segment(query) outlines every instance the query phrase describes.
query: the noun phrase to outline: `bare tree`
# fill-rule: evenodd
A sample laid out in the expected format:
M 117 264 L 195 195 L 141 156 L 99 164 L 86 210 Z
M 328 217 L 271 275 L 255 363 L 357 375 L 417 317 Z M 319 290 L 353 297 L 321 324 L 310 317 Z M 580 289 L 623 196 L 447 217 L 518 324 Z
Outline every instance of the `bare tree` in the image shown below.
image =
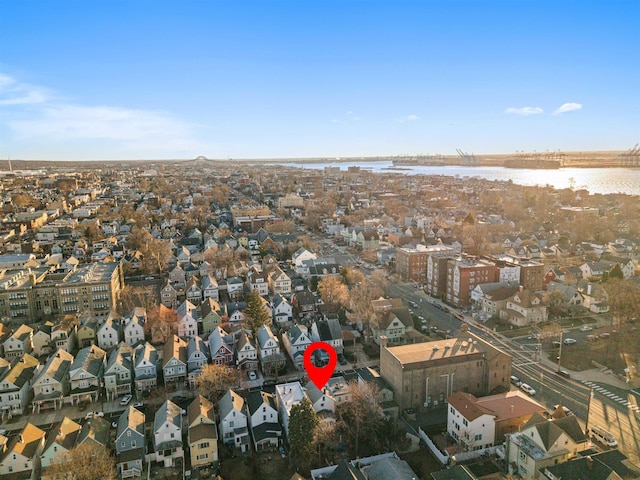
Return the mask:
M 339 277 L 326 277 L 319 281 L 318 286 L 318 290 L 323 301 L 326 303 L 336 304 L 345 307 L 349 304 L 349 290 Z
M 120 314 L 125 314 L 137 307 L 142 307 L 148 310 L 157 306 L 159 302 L 158 293 L 156 288 L 150 285 L 140 286 L 125 285 L 120 294 L 121 308 Z
M 58 480 L 114 480 L 118 479 L 115 467 L 115 460 L 108 450 L 104 447 L 96 444 L 86 442 L 70 450 L 65 454 L 56 456 L 52 465 L 47 468 L 46 472 L 49 477 Z
M 203 366 L 201 374 L 196 379 L 196 385 L 201 394 L 216 404 L 227 391 L 237 385 L 239 381 L 239 377 L 238 370 L 224 365 L 208 364 Z
M 178 316 L 176 311 L 163 305 L 159 305 L 147 311 L 147 320 L 145 323 L 145 333 L 151 337 L 154 342 L 167 342 L 170 337 L 178 332 Z

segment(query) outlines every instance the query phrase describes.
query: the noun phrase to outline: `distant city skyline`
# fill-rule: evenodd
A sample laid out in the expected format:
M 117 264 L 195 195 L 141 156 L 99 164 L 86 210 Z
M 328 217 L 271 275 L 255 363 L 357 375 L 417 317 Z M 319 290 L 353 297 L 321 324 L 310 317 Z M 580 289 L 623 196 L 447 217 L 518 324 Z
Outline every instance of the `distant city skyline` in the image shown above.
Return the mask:
M 0 1 L 0 159 L 85 160 L 216 158 L 320 158 L 422 154 L 456 155 L 456 148 L 479 154 L 542 151 L 627 150 L 640 140 L 640 3 L 634 0 L 604 1 L 324 1 L 320 2 L 268 1 L 208 1 L 16 2 Z

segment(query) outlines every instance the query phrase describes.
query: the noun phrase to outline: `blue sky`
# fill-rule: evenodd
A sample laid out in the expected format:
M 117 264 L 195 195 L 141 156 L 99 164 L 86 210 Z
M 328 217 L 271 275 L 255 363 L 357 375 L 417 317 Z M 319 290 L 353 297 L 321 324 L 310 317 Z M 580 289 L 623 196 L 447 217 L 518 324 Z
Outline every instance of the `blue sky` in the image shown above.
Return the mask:
M 640 1 L 478 1 L 283 1 L 20 1 L 0 0 L 0 159 L 113 159 L 192 158 L 200 154 L 212 158 L 334 157 L 431 153 L 454 154 L 456 148 L 475 153 L 506 153 L 521 150 L 627 150 L 640 140 Z

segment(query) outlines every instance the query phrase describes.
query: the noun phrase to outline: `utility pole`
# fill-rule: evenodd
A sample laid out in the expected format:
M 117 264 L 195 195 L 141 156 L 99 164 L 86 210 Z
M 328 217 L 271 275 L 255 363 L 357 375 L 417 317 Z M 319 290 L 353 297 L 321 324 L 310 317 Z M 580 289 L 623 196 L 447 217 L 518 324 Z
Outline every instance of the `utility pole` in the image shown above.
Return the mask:
M 589 426 L 590 413 L 591 405 L 593 397 L 593 386 L 591 386 L 590 389 L 587 408 L 587 412 L 585 426 L 585 434 L 588 438 L 589 434 L 589 429 L 588 424 Z

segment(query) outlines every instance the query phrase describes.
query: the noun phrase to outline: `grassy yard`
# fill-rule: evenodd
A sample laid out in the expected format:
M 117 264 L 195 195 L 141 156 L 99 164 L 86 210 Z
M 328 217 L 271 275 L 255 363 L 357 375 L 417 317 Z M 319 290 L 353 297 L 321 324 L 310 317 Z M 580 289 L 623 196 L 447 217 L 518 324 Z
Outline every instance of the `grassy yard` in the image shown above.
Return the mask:
M 426 446 L 421 446 L 421 448 L 415 452 L 407 454 L 399 455 L 401 459 L 405 460 L 420 479 L 424 479 L 431 478 L 430 473 L 441 470 L 445 468 L 433 455 Z
M 594 368 L 593 361 L 606 366 L 611 369 L 618 372 L 627 367 L 627 358 L 632 355 L 633 361 L 637 361 L 638 352 L 640 352 L 640 333 L 636 331 L 624 333 L 620 333 L 607 339 L 601 339 L 591 342 L 586 341 L 571 345 L 563 345 L 561 363 L 562 366 L 571 370 L 580 371 Z M 556 349 L 549 351 L 549 358 L 555 361 L 559 350 Z

